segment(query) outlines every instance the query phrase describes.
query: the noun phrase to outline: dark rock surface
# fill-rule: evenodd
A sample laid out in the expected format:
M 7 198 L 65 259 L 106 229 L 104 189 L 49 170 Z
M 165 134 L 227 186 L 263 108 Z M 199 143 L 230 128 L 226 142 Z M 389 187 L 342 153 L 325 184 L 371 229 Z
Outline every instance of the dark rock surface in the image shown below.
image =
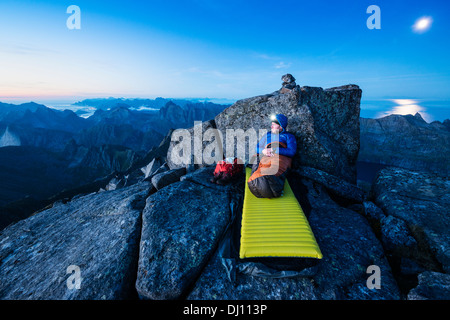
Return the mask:
M 356 185 L 347 182 L 333 175 L 320 170 L 309 167 L 302 166 L 297 169 L 292 170 L 301 176 L 311 179 L 319 183 L 327 188 L 330 192 L 335 194 L 339 197 L 357 202 L 362 202 L 365 197 L 365 192 Z
M 417 245 L 416 241 L 412 235 L 405 221 L 397 218 L 393 216 L 389 215 L 389 216 L 382 218 L 380 222 L 381 224 L 381 239 L 385 249 L 391 251 L 395 250 L 400 247 L 412 247 Z
M 143 223 L 140 247 L 138 275 L 136 285 L 140 297 L 150 299 L 176 299 L 182 297 L 195 279 L 199 276 L 204 266 L 213 254 L 222 235 L 231 218 L 230 203 L 235 202 L 243 190 L 233 189 L 233 193 L 229 186 L 214 188 L 196 183 L 188 180 L 174 183 L 162 189 L 148 198 L 143 214 Z
M 135 297 L 134 282 L 136 275 L 137 256 L 141 226 L 141 213 L 150 184 L 146 182 L 115 191 L 95 193 L 79 197 L 65 204 L 56 202 L 53 207 L 38 213 L 3 230 L 0 235 L 0 299 L 9 299 L 54 300 L 67 299 L 96 300 L 127 299 Z M 67 268 L 72 265 L 79 266 L 81 274 L 80 289 L 69 288 L 66 283 L 71 275 L 66 273 Z
M 449 180 L 433 174 L 392 167 L 387 167 L 379 172 L 372 186 L 373 201 L 382 211 L 373 209 L 374 204 L 366 207 L 366 213 L 375 231 L 380 237 L 398 283 L 402 290 L 402 297 L 417 299 L 416 294 L 408 295 L 409 291 L 418 285 L 422 288 L 426 287 L 425 282 L 420 283 L 420 274 L 424 272 L 449 273 L 449 247 L 450 233 L 449 196 L 450 184 Z M 446 288 L 434 288 L 439 291 L 446 292 Z M 439 286 L 440 281 L 437 283 L 430 286 Z M 449 299 L 450 295 L 444 298 Z
M 154 187 L 158 190 L 159 190 L 170 184 L 171 184 L 180 180 L 181 176 L 183 176 L 186 172 L 186 168 L 177 168 L 179 169 L 174 169 L 157 173 L 156 174 L 152 176 L 151 180 Z
M 408 295 L 408 300 L 449 300 L 450 294 L 450 275 L 434 272 L 426 271 L 428 272 L 421 273 L 418 277 L 419 285 L 415 288 L 410 291 Z
M 374 201 L 384 212 L 388 216 L 404 221 L 417 241 L 429 248 L 432 254 L 446 272 L 450 272 L 450 192 L 450 181 L 446 179 L 434 175 L 397 168 L 390 167 L 380 171 L 373 185 Z

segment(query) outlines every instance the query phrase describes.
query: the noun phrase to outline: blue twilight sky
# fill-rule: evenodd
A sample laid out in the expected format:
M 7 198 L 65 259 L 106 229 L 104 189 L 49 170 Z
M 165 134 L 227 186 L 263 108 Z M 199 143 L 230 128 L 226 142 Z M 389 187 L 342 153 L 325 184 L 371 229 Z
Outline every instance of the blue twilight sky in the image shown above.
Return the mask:
M 82 98 L 97 97 L 201 97 L 239 99 L 272 92 L 281 87 L 281 76 L 286 73 L 294 74 L 298 85 L 329 87 L 353 83 L 359 85 L 363 91 L 363 99 L 417 99 L 450 100 L 450 2 L 440 0 L 414 1 L 348 0 L 332 1 L 292 0 L 276 1 L 230 0 L 224 1 L 202 0 L 180 1 L 157 0 L 141 1 L 60 1 L 16 1 L 1 0 L 0 8 L 0 101 L 59 100 L 75 101 Z M 81 30 L 69 30 L 65 22 L 72 15 L 65 12 L 70 5 L 77 5 L 81 12 Z M 378 5 L 381 11 L 381 29 L 369 29 L 365 23 L 371 15 L 365 11 L 371 5 Z M 412 27 L 416 20 L 425 16 L 432 17 L 431 28 L 418 34 Z

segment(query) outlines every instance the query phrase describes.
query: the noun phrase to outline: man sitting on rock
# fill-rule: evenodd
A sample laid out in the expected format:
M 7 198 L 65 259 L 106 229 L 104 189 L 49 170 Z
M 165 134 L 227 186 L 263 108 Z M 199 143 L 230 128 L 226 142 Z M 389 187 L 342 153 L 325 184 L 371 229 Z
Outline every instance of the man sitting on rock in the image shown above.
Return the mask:
M 296 152 L 297 146 L 296 139 L 294 135 L 286 131 L 288 120 L 286 116 L 282 114 L 278 114 L 272 117 L 271 130 L 264 136 L 261 139 L 256 146 L 256 154 L 253 160 L 252 173 L 247 183 L 250 190 L 257 198 L 273 198 L 280 197 L 284 188 L 284 182 L 289 168 L 291 167 L 292 159 Z

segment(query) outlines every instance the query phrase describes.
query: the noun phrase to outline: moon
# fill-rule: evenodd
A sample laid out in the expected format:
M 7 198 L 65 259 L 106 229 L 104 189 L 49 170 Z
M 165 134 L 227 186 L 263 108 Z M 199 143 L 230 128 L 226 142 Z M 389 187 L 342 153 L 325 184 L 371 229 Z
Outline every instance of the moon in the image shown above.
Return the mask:
M 419 33 L 423 33 L 429 30 L 431 26 L 433 21 L 431 17 L 427 16 L 425 16 L 416 20 L 416 21 L 412 27 L 414 32 Z

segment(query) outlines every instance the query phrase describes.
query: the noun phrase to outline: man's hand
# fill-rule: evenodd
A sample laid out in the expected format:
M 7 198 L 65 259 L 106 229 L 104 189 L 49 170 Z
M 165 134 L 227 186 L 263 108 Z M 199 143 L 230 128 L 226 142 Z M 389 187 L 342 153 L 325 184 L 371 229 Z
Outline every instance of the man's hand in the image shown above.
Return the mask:
M 273 149 L 271 148 L 267 148 L 263 149 L 262 153 L 266 156 L 272 157 L 273 155 Z

